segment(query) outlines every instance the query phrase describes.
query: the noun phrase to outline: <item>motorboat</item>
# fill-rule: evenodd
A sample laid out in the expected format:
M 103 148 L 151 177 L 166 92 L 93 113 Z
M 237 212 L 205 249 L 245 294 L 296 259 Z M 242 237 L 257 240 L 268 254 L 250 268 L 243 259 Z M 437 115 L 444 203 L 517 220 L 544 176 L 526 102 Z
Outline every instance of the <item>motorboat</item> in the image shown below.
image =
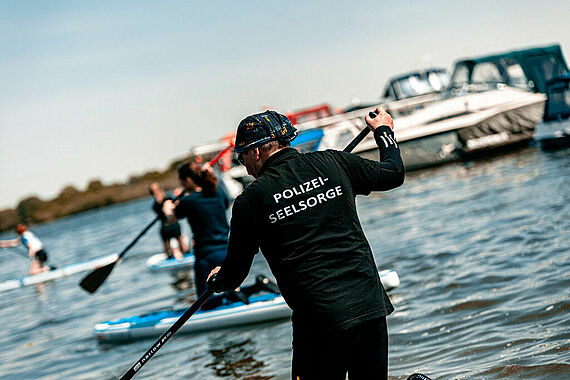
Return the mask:
M 394 117 L 395 135 L 400 147 L 406 170 L 410 171 L 455 161 L 466 160 L 495 151 L 507 149 L 526 144 L 532 139 L 537 123 L 542 121 L 546 98 L 546 83 L 553 77 L 566 73 L 567 67 L 559 45 L 517 50 L 474 58 L 462 59 L 456 62 L 450 79 L 444 69 L 435 68 L 399 75 L 390 79 L 384 91 L 384 101 L 366 104 L 354 104 L 343 111 L 324 104 L 286 113 L 298 129 L 300 135 L 290 144 L 302 152 L 331 149 L 343 149 L 365 126 L 364 117 L 379 105 Z M 235 158 L 224 174 L 228 182 L 237 183 L 244 187 L 253 180 Z M 374 138 L 370 135 L 352 151 L 363 157 L 377 160 L 379 156 Z M 226 143 L 220 143 L 215 148 L 202 145 L 201 150 L 220 151 Z
M 426 106 L 422 109 L 408 115 L 395 118 L 394 123 L 395 136 L 399 144 L 406 170 L 414 170 L 447 162 L 467 159 L 481 153 L 496 149 L 527 142 L 531 139 L 536 125 L 542 118 L 546 97 L 542 94 L 537 94 L 499 84 L 496 89 L 479 92 L 470 92 L 438 101 Z M 367 158 L 378 159 L 378 154 L 374 140 L 369 140 L 361 144 L 357 153 Z
M 456 62 L 449 86 L 437 94 L 437 99 L 414 96 L 360 108 L 350 112 L 310 121 L 297 125 L 301 134 L 314 129 L 323 129 L 323 135 L 318 145 L 319 150 L 331 148 L 340 149 L 364 127 L 364 116 L 379 105 L 394 117 L 395 135 L 399 143 L 406 170 L 415 170 L 452 161 L 464 160 L 493 151 L 507 149 L 527 143 L 533 136 L 536 125 L 542 120 L 544 112 L 546 84 L 553 75 L 566 73 L 567 67 L 559 46 L 555 45 L 545 47 L 519 50 L 475 58 L 463 59 Z M 378 153 L 374 139 L 370 135 L 353 151 L 361 156 L 372 159 L 378 159 Z M 392 79 L 388 88 L 396 89 Z

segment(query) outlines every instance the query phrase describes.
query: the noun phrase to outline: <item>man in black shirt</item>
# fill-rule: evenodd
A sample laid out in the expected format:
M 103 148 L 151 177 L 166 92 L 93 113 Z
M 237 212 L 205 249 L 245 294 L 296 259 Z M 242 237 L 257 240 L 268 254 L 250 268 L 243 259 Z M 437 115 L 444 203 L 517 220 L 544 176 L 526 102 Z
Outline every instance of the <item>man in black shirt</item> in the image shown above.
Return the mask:
M 393 121 L 387 113 L 378 108 L 376 118 L 365 117 L 379 147 L 380 161 L 367 160 L 349 153 L 331 150 L 302 154 L 288 146 L 297 131 L 285 116 L 272 111 L 249 116 L 238 125 L 235 149 L 239 159 L 256 179 L 234 202 L 227 255 L 223 265 L 213 270 L 211 276 L 216 273 L 209 285 L 217 292 L 237 288 L 248 274 L 254 255 L 261 249 L 277 281 L 284 298 L 293 311 L 293 379 L 345 379 L 347 371 L 350 379 L 387 379 L 387 332 L 385 319 L 394 309 L 381 283 L 370 247 L 365 237 L 356 212 L 355 198 L 357 194 L 368 195 L 371 191 L 388 190 L 400 186 L 404 180 L 404 171 L 399 149 L 393 134 Z

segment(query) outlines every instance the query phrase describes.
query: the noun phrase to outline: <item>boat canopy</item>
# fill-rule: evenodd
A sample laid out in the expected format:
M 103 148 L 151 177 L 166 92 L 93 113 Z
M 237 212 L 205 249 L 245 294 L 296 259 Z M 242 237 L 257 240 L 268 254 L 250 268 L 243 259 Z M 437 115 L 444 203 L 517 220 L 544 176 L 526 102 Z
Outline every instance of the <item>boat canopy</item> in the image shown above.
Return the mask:
M 549 46 L 517 50 L 474 58 L 464 59 L 457 61 L 451 78 L 450 89 L 461 89 L 469 85 L 482 86 L 481 91 L 503 84 L 535 92 L 546 93 L 546 85 L 549 80 L 569 72 L 559 44 Z

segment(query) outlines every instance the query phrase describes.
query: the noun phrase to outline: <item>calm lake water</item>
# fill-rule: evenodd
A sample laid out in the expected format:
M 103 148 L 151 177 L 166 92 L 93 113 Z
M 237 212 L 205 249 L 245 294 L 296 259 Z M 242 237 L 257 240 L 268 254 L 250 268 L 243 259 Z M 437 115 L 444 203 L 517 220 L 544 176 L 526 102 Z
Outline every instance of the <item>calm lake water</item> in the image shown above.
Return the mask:
M 389 294 L 397 310 L 388 318 L 390 342 L 390 378 L 404 379 L 413 372 L 422 372 L 436 379 L 493 379 L 506 378 L 539 379 L 570 379 L 570 150 L 547 154 L 532 148 L 507 155 L 467 164 L 456 164 L 408 175 L 405 185 L 397 190 L 358 199 L 360 218 L 374 251 L 379 269 L 395 268 L 401 277 L 402 285 Z M 155 226 L 127 255 L 96 294 L 90 296 L 77 286 L 83 274 L 71 276 L 37 287 L 29 287 L 0 293 L 0 379 L 118 379 L 149 347 L 155 339 L 115 345 L 99 345 L 91 331 L 96 322 L 184 305 L 185 299 L 196 296 L 191 292 L 176 290 L 169 275 L 148 273 L 144 265 L 147 258 L 161 249 L 158 230 Z M 284 321 L 193 335 L 175 336 L 136 376 L 141 379 L 289 379 L 291 352 L 291 322 Z M 76 215 L 33 228 L 49 250 L 51 262 L 60 266 L 120 252 L 153 217 L 149 198 Z M 0 250 L 0 282 L 25 275 L 29 262 L 12 251 Z M 271 274 L 263 258 L 258 255 L 246 284 L 258 273 Z M 0 236 L 3 240 L 15 235 L 9 233 Z

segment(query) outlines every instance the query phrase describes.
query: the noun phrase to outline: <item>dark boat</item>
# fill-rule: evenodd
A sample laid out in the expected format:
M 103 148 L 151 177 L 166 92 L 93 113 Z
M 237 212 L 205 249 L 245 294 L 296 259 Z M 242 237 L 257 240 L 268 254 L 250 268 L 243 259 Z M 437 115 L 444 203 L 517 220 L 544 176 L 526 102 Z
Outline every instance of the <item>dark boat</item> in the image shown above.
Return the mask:
M 570 73 L 566 73 L 549 81 L 546 86 L 546 92 L 548 99 L 546 104 L 543 122 L 537 125 L 534 137 L 535 140 L 543 150 L 552 150 L 564 148 L 570 146 Z

